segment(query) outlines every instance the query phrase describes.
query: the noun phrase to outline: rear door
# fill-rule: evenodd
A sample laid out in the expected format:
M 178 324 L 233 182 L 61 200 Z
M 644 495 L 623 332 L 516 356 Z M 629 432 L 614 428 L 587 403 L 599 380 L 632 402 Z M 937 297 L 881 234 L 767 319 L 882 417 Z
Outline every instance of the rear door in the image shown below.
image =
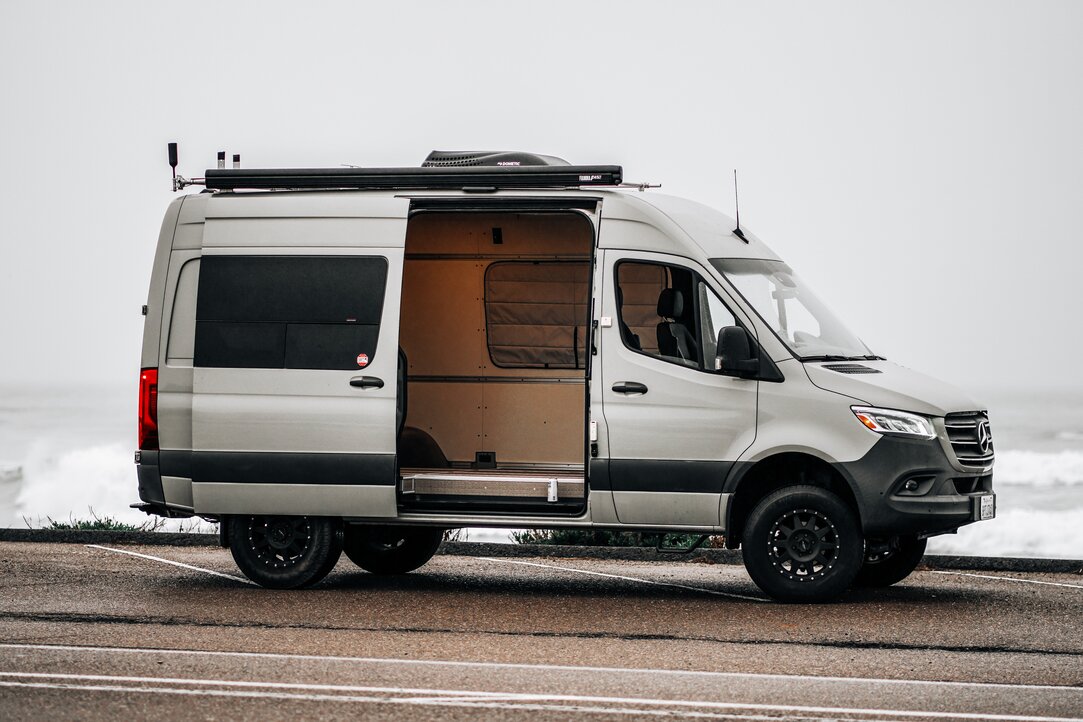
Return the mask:
M 736 325 L 752 328 L 746 319 L 736 316 L 706 270 L 685 258 L 639 251 L 605 250 L 603 254 L 603 316 L 608 320 L 600 335 L 602 404 L 608 443 L 607 478 L 619 522 L 626 524 L 707 528 L 719 526 L 723 482 L 734 462 L 756 437 L 757 381 L 722 375 L 715 370 L 715 343 L 721 327 Z
M 408 201 L 384 198 L 357 199 L 362 217 L 208 218 L 199 272 L 193 369 L 192 441 L 190 464 L 195 511 L 205 513 L 288 514 L 384 517 L 396 515 L 397 464 L 395 456 L 399 305 Z

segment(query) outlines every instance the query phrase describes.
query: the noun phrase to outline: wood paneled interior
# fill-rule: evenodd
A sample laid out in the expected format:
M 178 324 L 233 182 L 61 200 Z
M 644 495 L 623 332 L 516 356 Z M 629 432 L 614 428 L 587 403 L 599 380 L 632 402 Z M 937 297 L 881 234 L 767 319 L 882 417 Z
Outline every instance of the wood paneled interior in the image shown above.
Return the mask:
M 409 386 L 408 425 L 422 429 L 435 439 L 451 462 L 473 462 L 477 451 L 496 451 L 498 464 L 582 464 L 584 457 L 584 421 L 585 387 L 582 383 L 434 382 L 413 382 Z
M 593 237 L 591 222 L 578 213 L 431 213 L 418 214 L 410 219 L 407 230 L 406 253 L 410 255 L 424 254 L 497 257 L 582 258 L 590 256 Z M 500 228 L 500 244 L 494 244 L 493 228 Z
M 407 424 L 430 433 L 451 462 L 472 462 L 477 451 L 494 451 L 502 467 L 518 464 L 584 464 L 585 400 L 584 371 L 571 369 L 501 369 L 491 363 L 486 342 L 484 298 L 484 272 L 492 262 L 517 258 L 543 260 L 565 259 L 590 260 L 594 234 L 589 220 L 577 214 L 424 213 L 410 219 L 407 233 L 400 335 L 400 343 L 409 360 L 409 394 Z M 469 377 L 459 381 L 443 378 L 439 382 L 417 378 L 419 377 Z M 501 244 L 493 244 L 493 228 L 499 228 Z

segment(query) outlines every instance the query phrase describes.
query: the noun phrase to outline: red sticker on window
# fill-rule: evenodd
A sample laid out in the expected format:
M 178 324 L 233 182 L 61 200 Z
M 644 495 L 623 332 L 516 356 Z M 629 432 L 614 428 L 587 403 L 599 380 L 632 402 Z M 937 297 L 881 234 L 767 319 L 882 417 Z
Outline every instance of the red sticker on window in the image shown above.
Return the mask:
M 367 354 L 362 353 L 358 355 L 356 360 L 359 367 L 363 367 L 367 366 L 369 362 L 369 358 Z

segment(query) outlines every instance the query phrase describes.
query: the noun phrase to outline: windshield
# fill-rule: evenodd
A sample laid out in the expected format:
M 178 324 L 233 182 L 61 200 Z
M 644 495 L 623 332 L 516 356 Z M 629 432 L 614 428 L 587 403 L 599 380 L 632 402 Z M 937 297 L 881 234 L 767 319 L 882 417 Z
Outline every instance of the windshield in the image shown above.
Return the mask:
M 780 261 L 740 259 L 712 259 L 711 264 L 729 280 L 795 355 L 804 360 L 844 360 L 877 358 L 812 292 L 793 272 L 789 266 Z

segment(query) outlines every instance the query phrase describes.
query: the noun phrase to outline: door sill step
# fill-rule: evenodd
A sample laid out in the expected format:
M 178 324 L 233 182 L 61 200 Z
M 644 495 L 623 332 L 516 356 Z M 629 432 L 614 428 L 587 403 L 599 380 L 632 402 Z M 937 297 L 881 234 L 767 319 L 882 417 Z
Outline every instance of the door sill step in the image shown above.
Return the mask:
M 513 497 L 527 499 L 544 499 L 549 502 L 556 502 L 563 499 L 582 499 L 586 490 L 582 474 L 577 476 L 536 471 L 426 470 L 402 469 L 401 474 L 401 490 L 404 495 L 423 495 L 497 497 Z

